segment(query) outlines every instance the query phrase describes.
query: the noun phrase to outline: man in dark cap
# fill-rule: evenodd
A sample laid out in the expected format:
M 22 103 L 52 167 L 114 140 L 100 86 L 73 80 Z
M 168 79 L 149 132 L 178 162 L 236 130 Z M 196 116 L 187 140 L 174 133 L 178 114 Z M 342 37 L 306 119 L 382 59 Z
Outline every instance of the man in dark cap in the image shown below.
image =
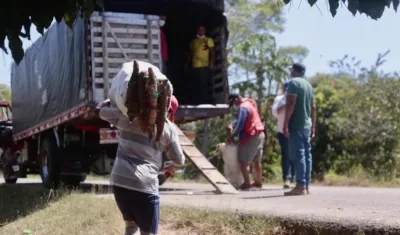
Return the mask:
M 232 136 L 239 136 L 238 157 L 242 174 L 244 178 L 244 182 L 239 189 L 245 190 L 253 187 L 262 188 L 262 162 L 263 148 L 265 140 L 264 127 L 257 109 L 257 106 L 254 100 L 242 97 L 236 93 L 229 96 L 230 106 L 234 105 L 239 107 L 238 116 L 235 124 L 228 126 Z M 254 169 L 256 174 L 255 177 L 255 182 L 251 185 L 250 178 L 249 163 L 253 162 Z
M 283 128 L 283 132 L 285 136 L 289 137 L 290 150 L 291 156 L 294 159 L 296 167 L 296 187 L 289 192 L 285 192 L 284 196 L 304 195 L 309 194 L 309 188 L 311 176 L 312 159 L 311 150 L 311 140 L 315 135 L 316 107 L 315 105 L 313 89 L 310 83 L 304 78 L 306 69 L 304 65 L 296 63 L 291 66 L 291 79 L 288 86 L 285 119 Z

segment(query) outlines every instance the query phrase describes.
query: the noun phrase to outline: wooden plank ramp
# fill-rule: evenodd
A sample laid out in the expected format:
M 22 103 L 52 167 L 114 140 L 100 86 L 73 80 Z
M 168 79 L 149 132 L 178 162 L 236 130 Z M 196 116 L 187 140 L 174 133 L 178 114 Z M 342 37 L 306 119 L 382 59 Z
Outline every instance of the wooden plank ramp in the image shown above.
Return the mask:
M 179 127 L 175 125 L 177 129 L 181 146 L 184 153 L 189 160 L 196 166 L 209 182 L 213 185 L 216 190 L 217 194 L 237 194 L 238 192 L 226 179 L 207 159 L 196 147 L 192 141 L 182 132 Z

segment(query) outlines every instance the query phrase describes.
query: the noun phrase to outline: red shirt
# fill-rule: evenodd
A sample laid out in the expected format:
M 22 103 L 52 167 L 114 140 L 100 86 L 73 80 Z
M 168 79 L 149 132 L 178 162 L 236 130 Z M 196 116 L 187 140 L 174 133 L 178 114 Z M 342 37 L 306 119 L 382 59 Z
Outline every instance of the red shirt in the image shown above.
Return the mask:
M 164 31 L 164 27 L 161 27 L 160 30 L 160 34 L 161 46 L 160 44 L 161 50 L 161 57 L 163 61 L 167 61 L 168 60 L 168 56 L 167 45 L 166 39 Z
M 171 112 L 169 116 L 169 120 L 172 122 L 174 122 L 174 120 L 175 114 L 177 110 L 179 105 L 178 101 L 174 95 L 172 95 L 171 98 L 171 103 L 170 110 Z
M 246 109 L 248 113 L 244 126 L 243 132 L 244 132 L 246 138 L 240 141 L 240 145 L 246 144 L 249 140 L 251 136 L 254 136 L 264 132 L 264 126 L 262 122 L 255 102 L 251 99 L 245 99 L 245 101 L 240 104 L 240 107 Z

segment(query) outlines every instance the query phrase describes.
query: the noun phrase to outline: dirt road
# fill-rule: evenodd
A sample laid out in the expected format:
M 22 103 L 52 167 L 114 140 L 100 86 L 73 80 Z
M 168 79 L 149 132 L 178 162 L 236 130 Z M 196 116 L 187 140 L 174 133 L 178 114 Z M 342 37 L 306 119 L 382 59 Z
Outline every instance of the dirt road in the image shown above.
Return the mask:
M 262 190 L 254 191 L 241 192 L 237 195 L 215 195 L 213 192 L 214 188 L 210 185 L 206 184 L 176 183 L 167 182 L 160 190 L 162 206 L 163 205 L 204 208 L 215 210 L 229 210 L 241 213 L 252 213 L 281 218 L 286 219 L 298 220 L 304 222 L 319 222 L 336 226 L 339 224 L 350 227 L 355 226 L 359 227 L 380 228 L 384 227 L 389 230 L 393 230 L 400 231 L 400 189 L 370 188 L 326 187 L 313 187 L 310 195 L 305 196 L 285 197 L 283 195 L 284 190 L 279 186 L 265 186 Z M 19 182 L 39 182 L 36 180 L 22 180 Z M 88 182 L 86 183 L 107 184 L 107 182 L 97 182 Z M 102 197 L 111 197 L 111 195 L 102 195 Z
M 167 183 L 164 188 L 190 189 L 185 191 L 170 191 L 162 192 L 161 203 L 165 205 L 183 206 L 187 205 L 204 208 L 236 211 L 240 213 L 253 213 L 276 217 L 300 220 L 306 222 L 325 222 L 350 226 L 371 227 L 377 228 L 382 227 L 400 229 L 400 220 L 398 216 L 400 213 L 400 189 L 368 188 L 328 187 L 313 187 L 310 195 L 305 196 L 285 197 L 283 195 L 284 190 L 277 186 L 265 186 L 263 190 L 257 191 L 241 192 L 237 195 L 214 195 L 208 192 L 214 189 L 207 185 L 196 185 L 196 190 L 192 184 L 174 183 Z

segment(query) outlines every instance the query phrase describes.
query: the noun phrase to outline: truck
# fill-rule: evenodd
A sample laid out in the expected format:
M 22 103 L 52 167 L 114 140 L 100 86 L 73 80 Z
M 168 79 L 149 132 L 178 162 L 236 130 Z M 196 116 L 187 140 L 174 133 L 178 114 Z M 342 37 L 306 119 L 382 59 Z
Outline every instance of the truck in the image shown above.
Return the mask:
M 68 27 L 64 22 L 55 23 L 27 50 L 23 59 L 19 64 L 13 64 L 11 70 L 11 80 L 12 100 L 11 105 L 4 104 L 0 107 L 7 113 L 11 113 L 0 125 L 0 129 L 5 131 L 4 138 L 8 137 L 11 128 L 13 145 L 3 148 L 4 153 L 12 147 L 17 150 L 14 157 L 1 157 L 5 183 L 16 183 L 18 178 L 22 178 L 30 174 L 40 174 L 43 185 L 47 188 L 57 188 L 61 182 L 67 185 L 78 185 L 85 180 L 90 172 L 99 175 L 109 175 L 116 155 L 119 131 L 117 129 L 99 118 L 95 113 L 96 104 L 108 98 L 108 92 L 113 78 L 124 63 L 134 59 L 149 62 L 161 68 L 161 49 L 160 28 L 158 21 L 161 15 L 166 18 L 165 34 L 167 39 L 168 57 L 167 76 L 174 87 L 174 93 L 180 104 L 174 121 L 178 124 L 214 117 L 222 116 L 228 112 L 228 103 L 227 53 L 226 48 L 228 36 L 227 21 L 223 14 L 223 0 L 196 1 L 167 1 L 148 0 L 144 1 L 105 0 L 96 2 L 102 6 L 102 11 L 96 11 L 89 17 L 77 18 L 72 28 Z M 190 81 L 185 64 L 189 53 L 190 40 L 196 36 L 196 28 L 200 23 L 208 29 L 208 35 L 215 40 L 215 66 L 210 84 L 206 87 L 198 87 L 212 97 L 213 102 L 196 103 L 189 99 L 187 94 L 191 92 L 186 86 Z M 166 179 L 160 174 L 160 184 Z

